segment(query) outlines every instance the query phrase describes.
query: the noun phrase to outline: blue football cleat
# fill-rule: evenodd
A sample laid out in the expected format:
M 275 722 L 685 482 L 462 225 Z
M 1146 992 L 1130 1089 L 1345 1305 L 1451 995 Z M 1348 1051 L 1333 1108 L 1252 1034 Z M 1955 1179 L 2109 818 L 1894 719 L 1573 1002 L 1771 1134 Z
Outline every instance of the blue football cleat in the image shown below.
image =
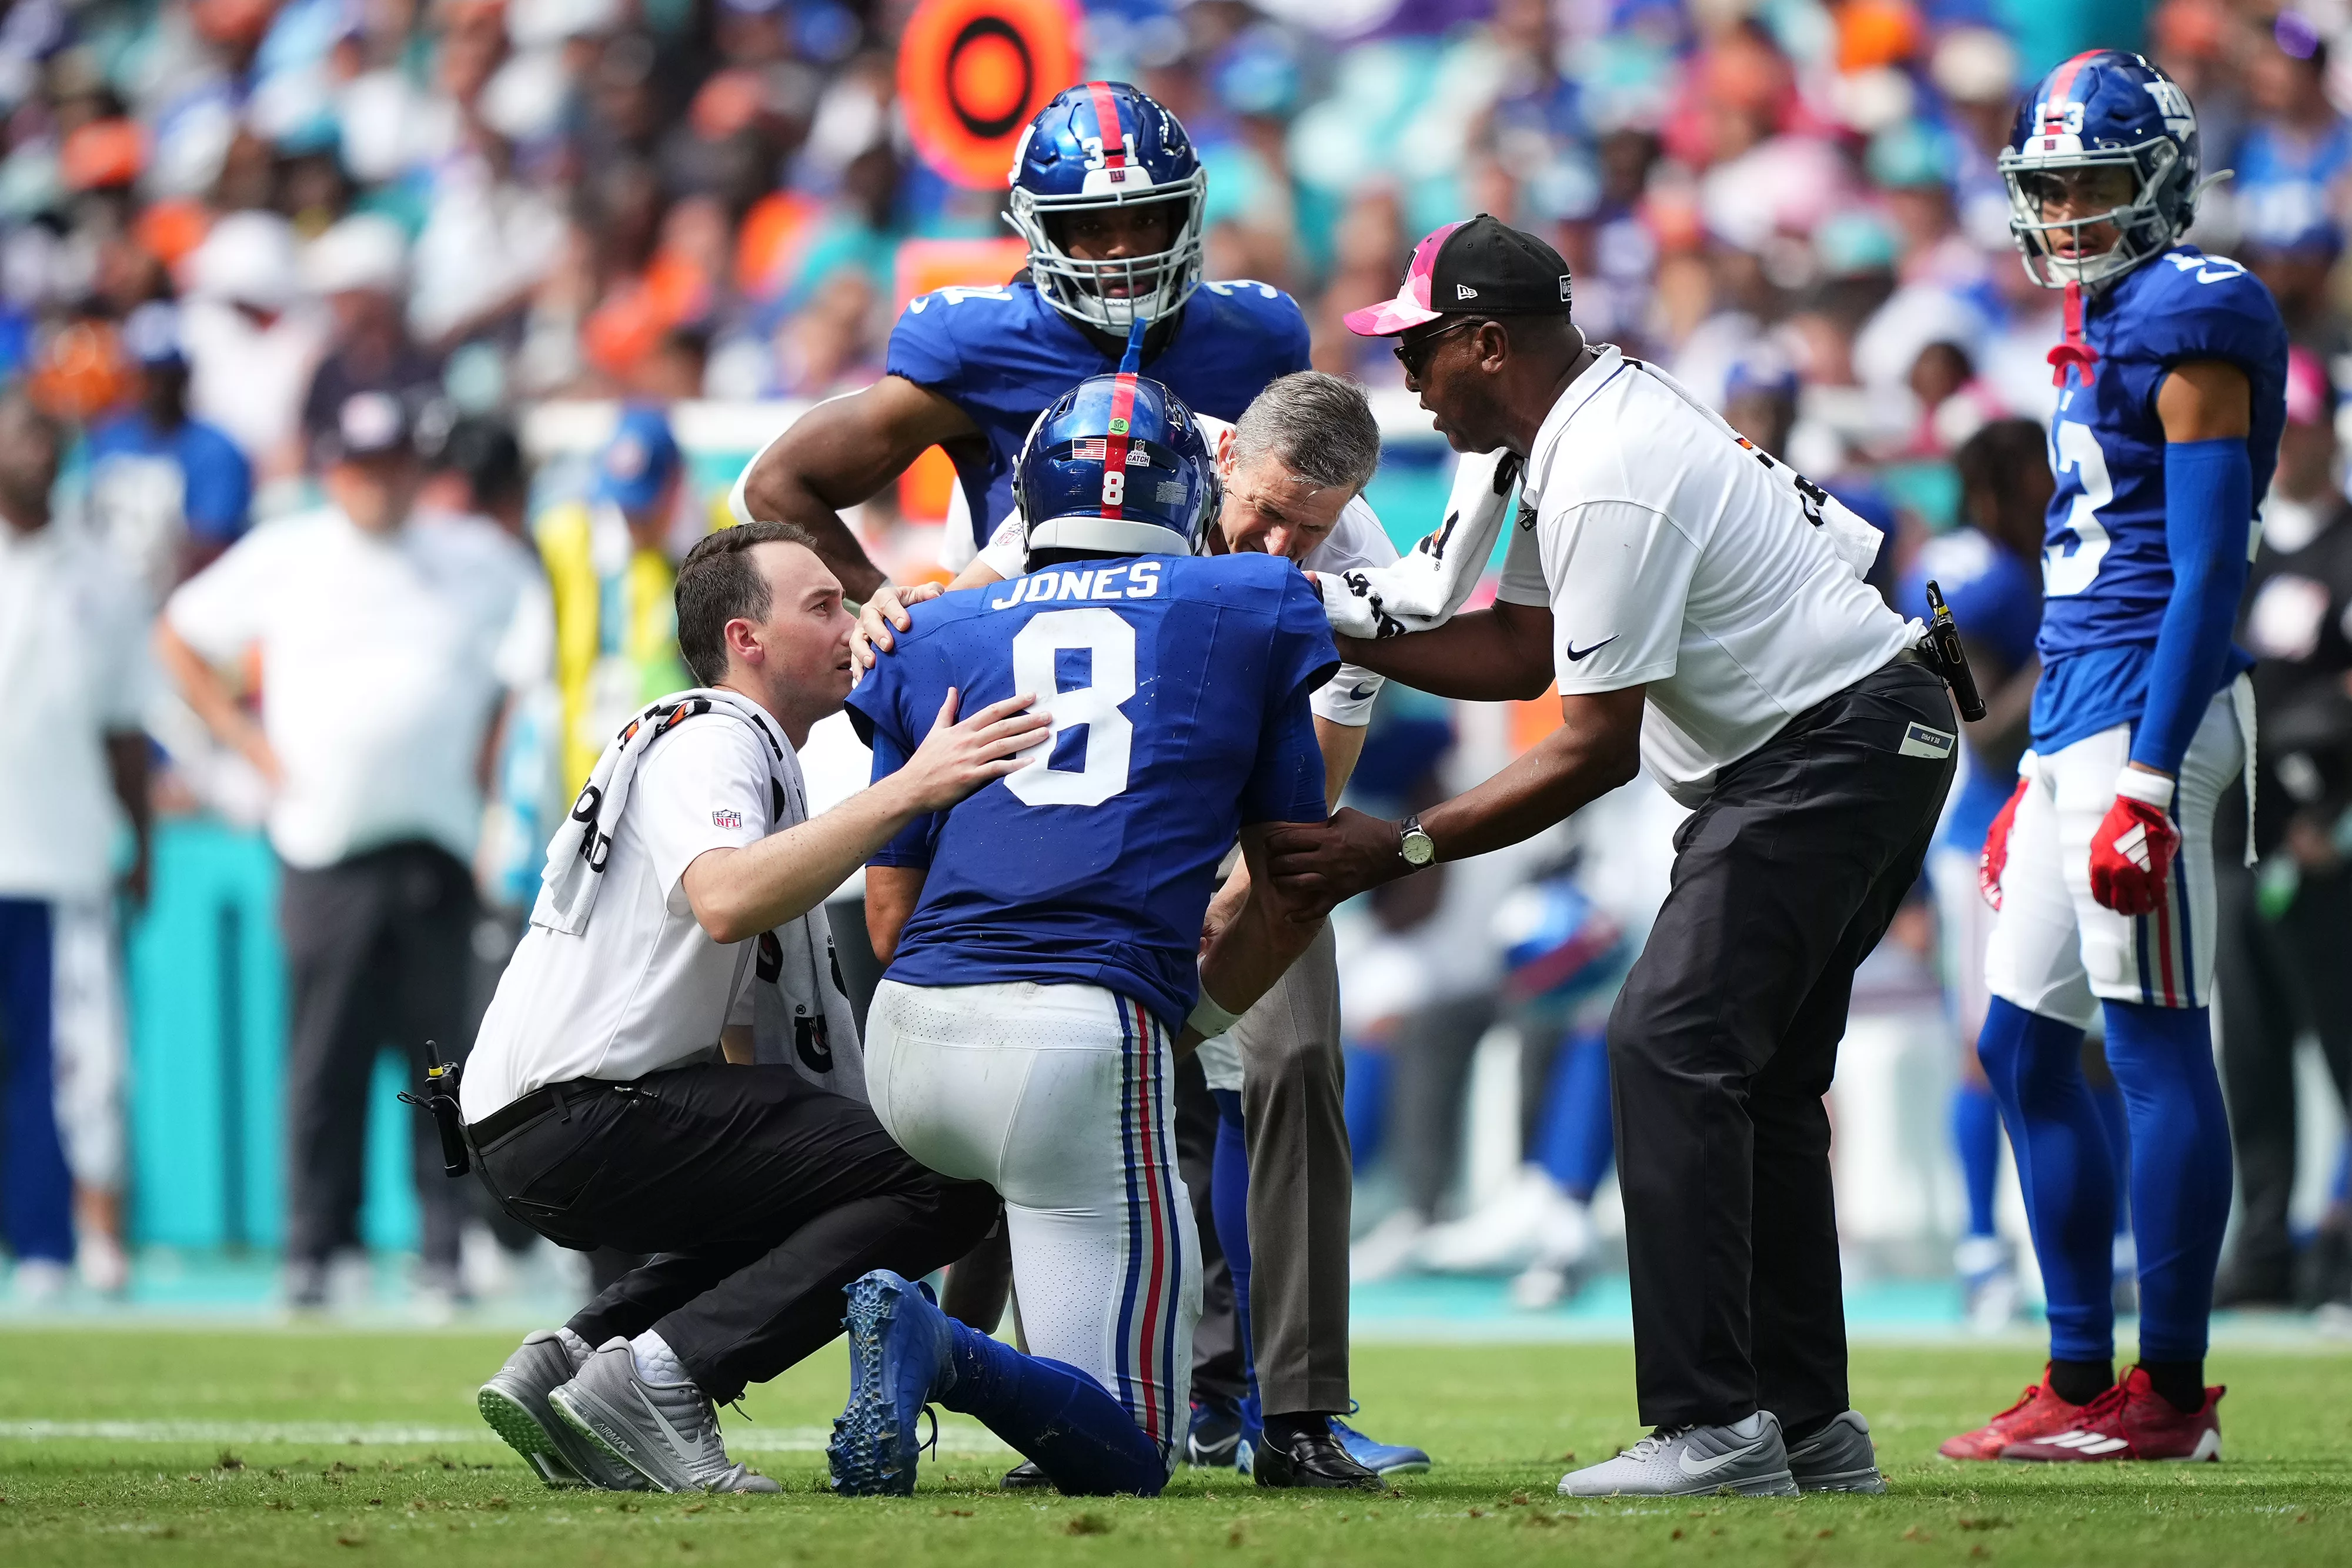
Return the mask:
M 1237 1448 L 1244 1432 L 1241 1415 L 1196 1399 L 1192 1405 L 1186 1448 L 1186 1463 L 1196 1468 L 1228 1468 L 1234 1464 Z
M 878 1269 L 846 1287 L 848 1301 L 845 1322 L 850 1350 L 852 1385 L 847 1404 L 835 1423 L 827 1451 L 833 1490 L 845 1496 L 912 1495 L 920 1447 L 917 1436 L 918 1420 L 949 1366 L 950 1328 L 927 1287 Z
M 1424 1473 L 1431 1468 L 1432 1459 L 1421 1448 L 1380 1442 L 1354 1429 L 1344 1420 L 1335 1416 L 1330 1422 L 1332 1433 L 1350 1458 L 1384 1479 L 1399 1475 Z M 1358 1406 L 1351 1403 L 1349 1414 L 1355 1414 Z

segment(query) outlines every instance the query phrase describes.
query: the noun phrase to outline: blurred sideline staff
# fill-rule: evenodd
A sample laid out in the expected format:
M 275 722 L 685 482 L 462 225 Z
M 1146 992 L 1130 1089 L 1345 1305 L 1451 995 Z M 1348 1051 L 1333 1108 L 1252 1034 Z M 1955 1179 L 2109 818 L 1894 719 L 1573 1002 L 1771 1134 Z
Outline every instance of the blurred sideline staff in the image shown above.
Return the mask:
M 134 903 L 144 902 L 149 869 L 148 743 L 139 726 L 146 683 L 142 595 L 129 567 L 51 521 L 49 503 L 65 440 L 59 426 L 19 398 L 0 404 L 0 685 L 10 719 L 0 730 L 0 1052 L 5 1059 L 5 1122 L 0 1122 L 0 1225 L 14 1258 L 18 1292 L 37 1301 L 60 1293 L 75 1254 L 71 1180 L 58 1125 L 53 1069 L 57 933 L 61 915 L 107 898 L 116 824 L 110 801 L 119 801 L 135 833 L 135 853 L 125 885 Z
M 298 1308 L 324 1304 L 331 1259 L 357 1246 L 367 1090 L 377 1052 L 396 1046 L 420 1063 L 426 1040 L 461 1055 L 470 1039 L 469 974 L 477 901 L 470 864 L 482 816 L 482 789 L 504 694 L 529 683 L 545 662 L 543 618 L 520 613 L 533 573 L 521 545 L 483 518 L 413 511 L 423 476 L 407 407 L 392 392 L 365 392 L 343 402 L 324 478 L 328 505 L 255 530 L 172 596 L 154 635 L 161 663 L 215 735 L 251 761 L 272 789 L 268 831 L 283 868 L 279 910 L 293 991 L 287 1092 L 289 1166 L 288 1294 Z M 430 1127 L 417 1125 L 414 1144 L 427 1290 L 457 1294 L 460 1204 L 442 1175 Z M 218 673 L 258 653 L 262 712 L 257 725 Z
M 2244 810 L 2225 801 L 2216 811 L 2221 1057 L 2242 1201 L 2230 1261 L 2215 1285 L 2215 1306 L 2274 1306 L 2344 1298 L 2349 1286 L 2340 1222 L 2309 1277 L 2297 1280 L 2287 1212 L 2297 1164 L 2294 1041 L 2306 1026 L 2315 1034 L 2339 1097 L 2352 1087 L 2352 509 L 2338 486 L 2339 456 L 2334 424 L 2336 398 L 2318 359 L 2300 348 L 2289 351 L 2286 410 L 2276 476 L 2266 501 L 2236 641 L 2258 659 L 2250 674 L 2260 719 L 2254 764 L 2256 872 L 2243 865 Z

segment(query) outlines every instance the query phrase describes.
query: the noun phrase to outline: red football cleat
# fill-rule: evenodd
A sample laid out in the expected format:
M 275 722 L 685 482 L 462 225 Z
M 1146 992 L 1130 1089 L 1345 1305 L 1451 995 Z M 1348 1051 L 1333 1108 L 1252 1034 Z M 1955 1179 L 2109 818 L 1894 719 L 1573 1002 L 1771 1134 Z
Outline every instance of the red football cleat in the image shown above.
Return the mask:
M 1986 1427 L 1948 1438 L 1937 1450 L 1942 1457 L 1958 1460 L 1991 1460 L 2000 1458 L 2011 1445 L 2063 1432 L 2078 1424 L 2092 1406 L 2071 1404 L 2051 1392 L 2049 1368 L 2046 1364 L 2042 1382 L 2028 1386 L 2015 1404 L 1995 1416 Z
M 2146 1371 L 2135 1365 L 2120 1384 L 2083 1408 L 2081 1418 L 2068 1429 L 2011 1444 L 2000 1455 L 2003 1459 L 2048 1462 L 2078 1462 L 2116 1460 L 2217 1461 L 2221 1456 L 2217 1408 L 2225 1386 L 2208 1386 L 2201 1409 L 2187 1415 L 2155 1391 Z

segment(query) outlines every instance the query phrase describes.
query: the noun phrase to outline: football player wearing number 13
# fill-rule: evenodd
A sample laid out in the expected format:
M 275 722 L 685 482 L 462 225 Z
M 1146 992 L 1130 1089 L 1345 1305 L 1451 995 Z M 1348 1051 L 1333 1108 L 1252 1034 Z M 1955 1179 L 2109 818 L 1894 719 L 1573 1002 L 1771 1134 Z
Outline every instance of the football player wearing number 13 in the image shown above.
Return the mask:
M 1177 1030 L 1197 1039 L 1223 1032 L 1313 940 L 1320 922 L 1288 919 L 1264 878 L 1263 839 L 1275 824 L 1321 821 L 1327 804 L 1308 697 L 1339 663 L 1318 593 L 1287 559 L 1252 553 L 1191 559 L 1217 511 L 1218 479 L 1194 416 L 1163 385 L 1126 371 L 1081 382 L 1038 419 L 1016 468 L 1030 574 L 927 601 L 852 695 L 850 711 L 886 779 L 912 753 L 914 709 L 943 681 L 978 698 L 1002 686 L 1037 693 L 1053 726 L 1029 764 L 954 810 L 916 821 L 869 862 L 869 927 L 888 966 L 867 1017 L 867 1084 L 877 1115 L 900 1145 L 933 1170 L 986 1181 L 1003 1197 L 1028 1355 L 953 1320 L 898 1274 L 871 1273 L 849 1289 L 852 1391 L 829 1449 L 834 1488 L 846 1494 L 908 1493 L 915 1484 L 919 1413 L 929 1400 L 981 1418 L 1066 1493 L 1159 1493 L 1183 1449 L 1201 1267 L 1192 1205 L 1174 1162 L 1172 1084 Z M 1248 903 L 1202 949 L 1199 939 L 1220 861 L 1238 836 L 1255 875 Z
M 2052 1357 L 2044 1377 L 1988 1426 L 1945 1443 L 1947 1457 L 2063 1461 L 2219 1458 L 2218 1388 L 2202 1380 L 2214 1270 L 2231 1201 L 2231 1153 L 2209 1028 L 2216 921 L 2210 830 L 2218 799 L 2242 766 L 2252 714 L 2244 656 L 2229 641 L 2248 569 L 2250 528 L 2271 477 L 2284 418 L 2286 338 L 2273 298 L 2242 267 L 2182 244 L 2200 183 L 2194 110 L 2179 85 L 2136 54 L 2095 50 L 2056 67 L 2024 107 L 2000 165 L 2012 198 L 2011 227 L 2034 281 L 2065 292 L 2066 340 L 2051 354 L 2061 392 L 2050 435 L 2057 486 L 2047 517 L 2041 675 L 2019 787 L 1988 834 L 1981 881 L 1998 913 L 1986 959 L 1991 1002 L 1978 1048 L 2011 1135 L 2047 1294 Z M 2139 1364 L 2115 1382 L 2110 1238 L 2116 1199 L 2103 1124 L 2079 1071 L 2077 1050 L 2095 1007 L 2104 1010 L 2107 1055 L 2126 1105 L 2140 1299 Z

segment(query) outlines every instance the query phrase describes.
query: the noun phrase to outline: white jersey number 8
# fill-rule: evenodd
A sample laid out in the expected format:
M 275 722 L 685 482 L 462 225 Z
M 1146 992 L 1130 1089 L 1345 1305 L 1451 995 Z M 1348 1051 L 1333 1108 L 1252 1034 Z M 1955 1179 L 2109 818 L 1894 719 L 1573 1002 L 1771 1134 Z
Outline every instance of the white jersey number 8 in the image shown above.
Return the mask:
M 2080 594 L 2090 586 L 2109 547 L 2109 535 L 2095 515 L 2113 498 L 2112 484 L 2103 453 L 2090 427 L 2079 422 L 2061 420 L 2054 427 L 2055 471 L 2062 476 L 2071 468 L 2077 471 L 2081 490 L 2072 503 L 2066 525 L 2078 541 L 2070 552 L 2061 545 L 2047 546 L 2044 552 L 2045 596 L 2063 597 Z
M 1052 717 L 1045 738 L 1028 753 L 1028 765 L 1004 778 L 1005 788 L 1026 805 L 1097 806 L 1125 791 L 1129 782 L 1133 727 L 1118 706 L 1136 692 L 1136 635 L 1133 626 L 1111 609 L 1097 607 L 1039 612 L 1014 635 L 1012 645 L 1013 690 L 1037 694 L 1039 709 Z M 1077 726 L 1086 726 L 1084 767 L 1078 769 L 1057 769 L 1048 766 L 1059 736 Z M 1057 653 L 1082 650 L 1091 657 L 1091 679 L 1087 686 L 1057 691 Z

